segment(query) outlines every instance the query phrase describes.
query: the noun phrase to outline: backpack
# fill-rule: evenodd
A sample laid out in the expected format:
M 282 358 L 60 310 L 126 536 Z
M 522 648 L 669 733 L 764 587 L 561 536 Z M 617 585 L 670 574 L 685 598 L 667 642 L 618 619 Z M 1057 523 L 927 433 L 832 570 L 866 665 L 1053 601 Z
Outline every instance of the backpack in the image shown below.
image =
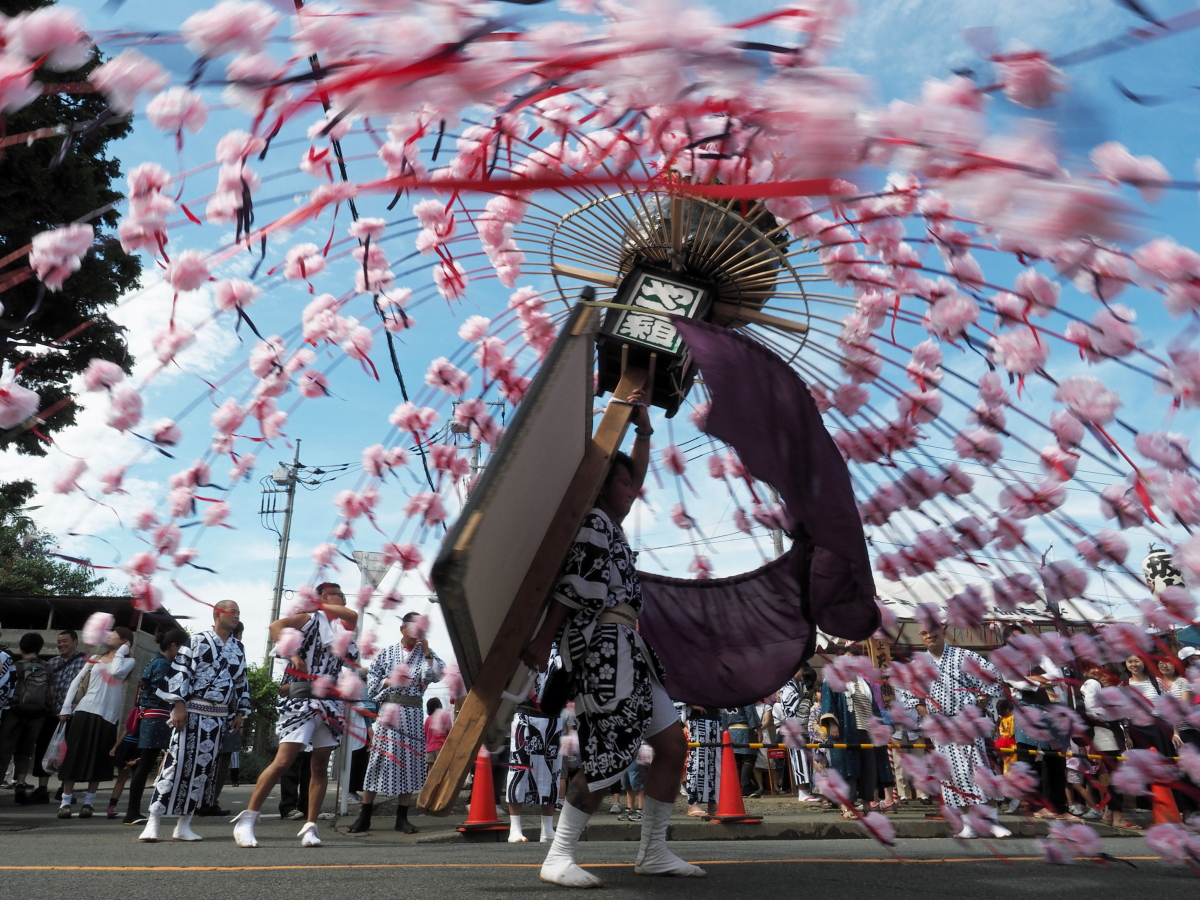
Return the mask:
M 10 705 L 15 712 L 29 716 L 40 716 L 50 713 L 53 709 L 54 704 L 52 675 L 47 664 L 36 659 L 21 659 L 16 663 L 15 686 Z

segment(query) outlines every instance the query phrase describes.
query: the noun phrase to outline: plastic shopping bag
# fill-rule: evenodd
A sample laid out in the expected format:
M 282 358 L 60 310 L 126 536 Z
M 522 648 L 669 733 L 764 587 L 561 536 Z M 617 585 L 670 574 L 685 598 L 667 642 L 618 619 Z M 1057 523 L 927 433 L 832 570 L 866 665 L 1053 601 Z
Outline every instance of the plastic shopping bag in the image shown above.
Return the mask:
M 59 722 L 54 732 L 42 761 L 42 766 L 45 771 L 52 774 L 58 771 L 65 757 L 67 749 L 66 735 L 68 722 Z

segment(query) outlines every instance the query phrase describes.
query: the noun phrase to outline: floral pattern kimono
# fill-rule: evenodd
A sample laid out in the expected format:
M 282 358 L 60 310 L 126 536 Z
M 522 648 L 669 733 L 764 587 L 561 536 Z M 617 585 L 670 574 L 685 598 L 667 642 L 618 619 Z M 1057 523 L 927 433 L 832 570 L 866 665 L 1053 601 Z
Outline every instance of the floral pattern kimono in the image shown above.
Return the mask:
M 558 641 L 565 668 L 570 673 L 577 715 L 583 768 L 591 791 L 601 790 L 615 783 L 635 758 L 652 715 L 653 684 L 663 680 L 660 662 L 636 630 L 621 622 L 598 622 L 603 612 L 623 602 L 640 614 L 642 598 L 633 555 L 622 530 L 601 509 L 590 510 L 569 552 L 553 596 L 575 612 L 565 624 Z

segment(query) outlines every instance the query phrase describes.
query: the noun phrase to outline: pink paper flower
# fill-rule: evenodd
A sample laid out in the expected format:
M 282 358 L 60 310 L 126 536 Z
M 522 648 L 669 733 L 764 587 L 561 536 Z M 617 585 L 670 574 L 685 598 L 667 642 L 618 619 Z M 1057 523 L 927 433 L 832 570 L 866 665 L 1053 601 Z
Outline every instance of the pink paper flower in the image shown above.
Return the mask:
M 1029 108 L 1040 109 L 1053 105 L 1056 94 L 1067 90 L 1062 71 L 1055 67 L 1040 50 L 1011 53 L 996 60 L 1005 96 L 1015 104 Z
M 265 4 L 254 0 L 223 0 L 212 7 L 189 17 L 183 24 L 181 33 L 191 50 L 208 59 L 235 52 L 259 53 L 271 32 L 281 22 L 281 16 Z
M 319 248 L 314 243 L 300 243 L 291 248 L 287 251 L 284 272 L 284 277 L 289 280 L 308 280 L 323 271 L 326 267 L 326 262 Z
M 386 220 L 380 218 L 364 217 L 352 223 L 349 229 L 350 236 L 360 240 L 370 238 L 372 242 L 377 242 L 383 237 L 386 227 Z
M 34 64 L 11 53 L 0 54 L 0 112 L 9 113 L 17 112 L 41 96 L 40 83 L 34 84 L 32 74 L 35 69 Z
M 401 430 L 416 435 L 422 435 L 426 433 L 440 420 L 440 416 L 434 409 L 427 407 L 418 407 L 410 401 L 398 405 L 389 418 L 389 422 Z
M 81 631 L 81 637 L 84 644 L 96 647 L 105 644 L 115 624 L 115 619 L 113 615 L 103 612 L 97 612 L 90 615 Z
M 41 282 L 51 291 L 59 291 L 67 278 L 80 268 L 83 256 L 89 251 L 95 236 L 92 226 L 85 224 L 72 224 L 39 233 L 32 238 L 28 262 Z
M 1121 401 L 1116 393 L 1107 389 L 1102 383 L 1092 376 L 1074 376 L 1063 381 L 1055 391 L 1055 399 L 1066 404 L 1072 413 L 1083 422 L 1103 425 L 1112 420 Z
M 349 666 L 344 666 L 341 672 L 337 684 L 337 694 L 344 700 L 352 702 L 358 702 L 362 700 L 365 692 L 365 685 L 356 673 L 355 669 Z M 345 653 L 340 653 L 338 657 L 344 657 Z M 352 633 L 347 632 L 352 639 Z
M 432 277 L 436 288 L 439 294 L 448 300 L 455 300 L 460 299 L 464 296 L 469 279 L 463 266 L 456 261 L 442 261 L 432 269 Z
M 473 343 L 480 341 L 487 335 L 487 331 L 491 324 L 491 320 L 482 316 L 470 316 L 458 329 L 458 334 L 461 339 L 468 342 Z
M 207 121 L 209 111 L 199 95 L 183 87 L 172 87 L 155 95 L 146 106 L 145 113 L 152 125 L 159 130 L 170 133 L 180 133 L 185 129 L 193 133 L 199 132 Z
M 48 6 L 20 14 L 6 23 L 6 37 L 9 49 L 32 61 L 46 56 L 45 66 L 55 71 L 68 71 L 79 68 L 87 62 L 91 54 L 92 44 L 85 32 L 85 26 L 78 12 L 70 7 Z
M 225 279 L 216 282 L 213 289 L 214 302 L 219 311 L 227 312 L 247 307 L 261 295 L 261 289 L 252 283 L 238 279 Z
M 390 565 L 399 564 L 404 571 L 409 571 L 417 568 L 423 559 L 422 554 L 415 544 L 411 543 L 400 544 L 396 543 L 384 543 L 382 550 L 384 565 Z
M 90 71 L 87 79 L 106 96 L 114 112 L 124 115 L 133 112 L 139 93 L 157 93 L 167 86 L 169 78 L 160 64 L 134 49 L 129 48 Z
M 452 699 L 462 698 L 466 696 L 466 691 L 464 682 L 458 665 L 453 662 L 444 666 L 442 684 L 448 691 Z
M 136 581 L 130 584 L 129 590 L 133 607 L 142 612 L 155 612 L 162 606 L 162 594 L 160 589 L 149 581 Z
M 379 711 L 376 721 L 376 725 L 385 728 L 398 729 L 401 725 L 401 708 L 398 703 L 383 703 Z
M 12 428 L 24 422 L 33 416 L 39 410 L 41 400 L 37 393 L 18 384 L 11 379 L 0 383 L 0 429 L 7 429 Z
M 452 396 L 460 397 L 470 388 L 470 377 L 464 372 L 444 357 L 439 357 L 431 363 L 425 377 L 425 383 Z

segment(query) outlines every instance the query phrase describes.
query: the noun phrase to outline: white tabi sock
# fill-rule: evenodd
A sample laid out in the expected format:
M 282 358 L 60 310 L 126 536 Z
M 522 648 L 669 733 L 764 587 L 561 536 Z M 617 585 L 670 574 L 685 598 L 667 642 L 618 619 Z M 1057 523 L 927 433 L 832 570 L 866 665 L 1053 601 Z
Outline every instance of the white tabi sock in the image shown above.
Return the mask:
M 193 817 L 192 815 L 185 815 L 179 817 L 172 835 L 172 840 L 191 842 L 197 842 L 203 840 L 202 836 L 193 831 L 190 824 Z
M 645 796 L 644 801 L 640 848 L 635 861 L 634 872 L 644 875 L 667 875 L 689 877 L 706 877 L 706 871 L 684 861 L 667 848 L 666 835 L 673 805 Z
M 70 807 L 73 802 L 73 794 L 64 793 L 61 798 L 60 805 L 62 807 Z
M 298 834 L 301 840 L 302 847 L 318 847 L 322 845 L 322 842 L 318 835 L 316 822 L 306 822 Z
M 259 811 L 243 810 L 234 819 L 234 836 L 236 845 L 243 848 L 255 848 L 259 846 L 255 836 L 254 827 L 260 815 Z
M 541 833 L 540 842 L 545 843 L 552 842 L 555 837 L 554 819 L 553 815 L 543 815 L 541 818 Z
M 151 843 L 159 841 L 159 828 L 161 820 L 161 814 L 151 812 L 147 818 L 147 823 L 144 830 L 139 837 L 139 841 Z
M 94 802 L 96 797 L 96 792 L 89 792 L 85 793 L 84 802 L 83 800 L 84 805 L 90 805 L 94 806 Z
M 512 843 L 527 842 L 527 838 L 523 835 L 521 818 L 521 814 L 510 814 L 510 832 L 508 838 L 508 842 Z
M 575 860 L 576 845 L 590 818 L 590 814 L 576 808 L 569 802 L 565 802 L 561 812 L 557 831 L 539 875 L 540 880 L 563 886 L 583 888 L 601 887 L 602 883 L 599 878 L 579 867 Z

